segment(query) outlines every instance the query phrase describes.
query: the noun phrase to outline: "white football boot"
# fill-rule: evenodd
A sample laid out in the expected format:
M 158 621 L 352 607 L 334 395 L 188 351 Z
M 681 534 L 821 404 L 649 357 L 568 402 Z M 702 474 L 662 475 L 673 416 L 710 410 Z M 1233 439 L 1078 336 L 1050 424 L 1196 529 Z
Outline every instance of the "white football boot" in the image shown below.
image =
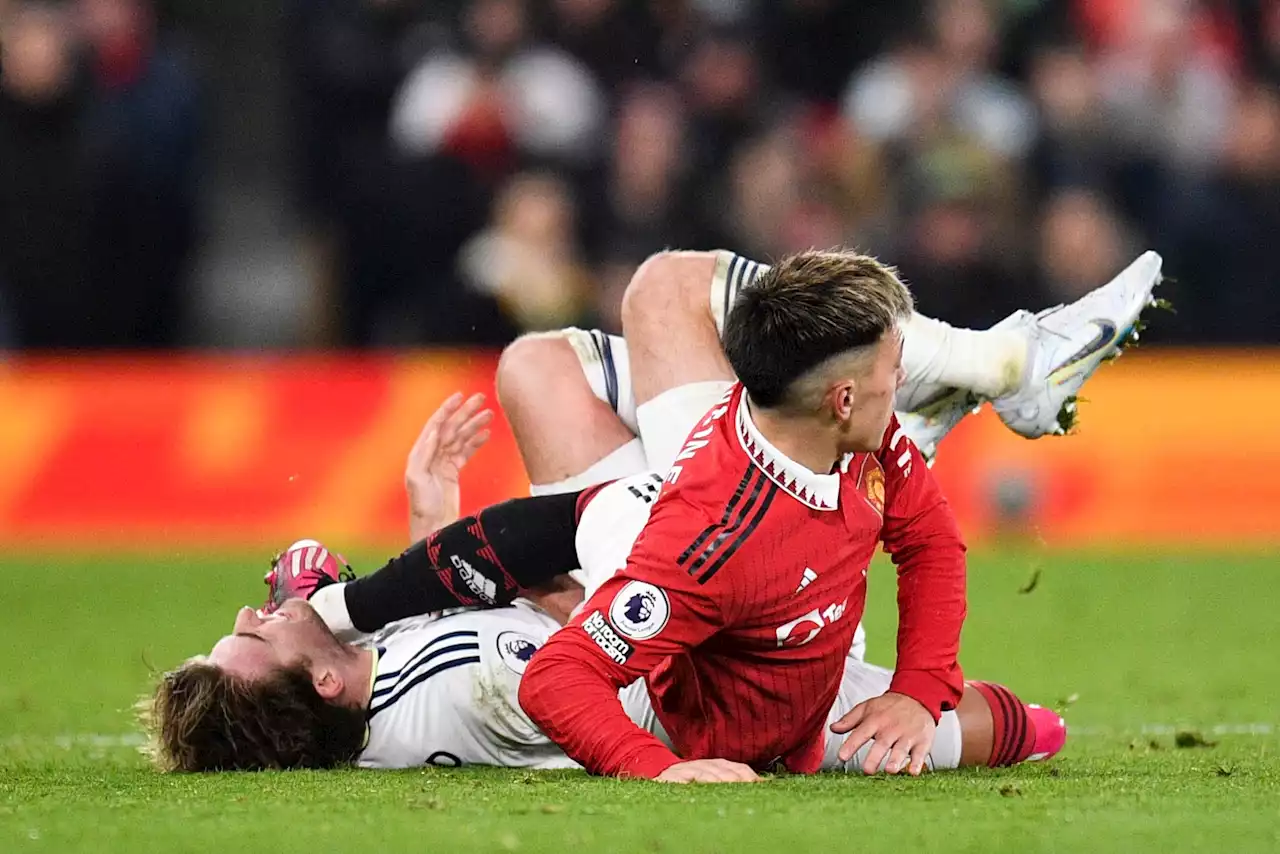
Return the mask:
M 1139 318 L 1145 309 L 1159 304 L 1151 292 L 1162 280 L 1162 257 L 1148 250 L 1111 281 L 1070 304 L 1053 307 L 1033 315 L 1022 310 L 1000 322 L 995 328 L 1025 328 L 1031 343 L 1031 357 L 1024 380 L 1016 391 L 992 401 L 994 408 L 1007 427 L 1026 438 L 1065 433 L 1075 424 L 1077 395 L 1081 387 L 1103 361 L 1115 358 L 1127 344 L 1137 340 L 1142 325 Z
M 905 433 L 918 447 L 928 464 L 932 466 L 936 456 L 938 444 L 964 417 L 979 410 L 983 402 L 980 397 L 968 390 L 952 388 L 945 390 L 920 404 L 912 412 L 898 412 L 897 416 Z

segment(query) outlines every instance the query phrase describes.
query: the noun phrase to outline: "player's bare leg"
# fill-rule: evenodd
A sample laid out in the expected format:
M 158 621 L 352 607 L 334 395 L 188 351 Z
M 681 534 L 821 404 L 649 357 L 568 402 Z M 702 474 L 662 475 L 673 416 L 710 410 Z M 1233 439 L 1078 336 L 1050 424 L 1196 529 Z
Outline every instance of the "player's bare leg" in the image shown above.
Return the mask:
M 719 349 L 724 320 L 739 292 L 767 270 L 766 266 L 726 251 L 701 252 L 683 251 L 658 253 L 638 269 L 629 286 L 623 305 L 624 334 L 631 353 L 640 433 L 653 468 L 661 469 L 670 464 L 698 417 L 712 406 L 732 374 Z M 904 368 L 908 377 L 899 394 L 898 409 L 922 409 L 922 415 L 903 422 L 930 458 L 942 437 L 984 399 L 1006 394 L 1017 387 L 1025 374 L 1030 342 L 1025 329 L 966 330 L 916 314 L 905 327 Z
M 716 252 L 662 252 L 649 258 L 636 271 L 626 291 L 622 305 L 623 330 L 632 359 L 633 379 L 638 406 L 673 388 L 690 383 L 733 381 L 733 373 L 721 349 L 716 323 L 711 311 L 710 296 L 720 260 Z
M 724 320 L 741 290 L 769 269 L 764 265 L 725 251 L 703 252 L 684 251 L 655 254 L 635 273 L 624 304 L 624 332 L 636 362 L 653 354 L 657 361 L 645 371 L 656 383 L 652 387 L 637 377 L 637 400 L 641 403 L 676 385 L 710 379 L 722 379 L 729 366 L 719 358 L 708 362 L 700 356 L 710 340 L 718 347 Z M 909 408 L 948 387 L 962 387 L 982 397 L 996 397 L 1015 389 L 1023 374 L 1029 349 L 1026 333 L 1000 328 L 973 330 L 954 327 L 940 320 L 914 314 L 905 328 L 904 369 L 907 375 L 898 408 Z M 669 336 L 666 347 L 650 348 L 640 338 L 646 321 L 662 341 L 662 330 L 670 324 L 693 337 Z M 708 321 L 715 334 L 708 334 Z
M 959 757 L 959 767 L 986 765 L 992 753 L 994 736 L 994 727 L 990 707 L 976 688 L 967 685 L 956 710 L 960 725 L 961 741 L 961 749 Z
M 737 271 L 729 269 L 731 253 L 681 251 L 660 253 L 649 258 L 637 270 L 626 291 L 622 306 L 623 331 L 630 353 L 639 431 L 652 469 L 665 470 L 673 462 L 693 426 L 709 410 L 735 378 L 723 354 L 711 302 L 718 282 L 720 286 Z
M 1075 398 L 1079 389 L 1101 362 L 1114 357 L 1138 332 L 1141 312 L 1155 303 L 1151 291 L 1161 280 L 1161 258 L 1148 251 L 1111 281 L 1072 304 L 1036 313 L 1018 312 L 987 330 L 963 329 L 917 313 L 905 324 L 903 363 L 906 379 L 895 401 L 903 426 L 930 460 L 943 437 L 968 414 L 990 399 L 1009 428 L 1028 438 L 1068 430 L 1075 417 Z M 714 353 L 709 361 L 699 356 L 708 345 L 705 319 L 708 314 L 716 330 L 715 345 L 738 292 L 769 268 L 729 252 L 662 252 L 645 263 L 633 278 L 624 307 L 624 329 L 638 362 L 655 355 L 656 360 L 640 369 L 643 379 L 637 378 L 637 401 L 643 406 L 669 390 L 717 378 Z M 664 468 L 670 457 L 649 451 L 654 468 Z M 676 405 L 664 408 L 679 416 L 684 408 Z M 648 425 L 641 423 L 641 437 L 647 439 Z M 681 418 L 673 426 L 693 427 Z
M 524 336 L 507 347 L 500 361 L 496 377 L 498 399 L 510 423 L 535 494 L 574 491 L 593 484 L 637 473 L 648 466 L 643 448 L 618 411 L 634 413 L 634 404 L 629 402 L 630 384 L 626 380 L 626 352 L 614 353 L 620 342 L 597 333 L 573 329 Z M 624 372 L 620 382 L 619 365 Z

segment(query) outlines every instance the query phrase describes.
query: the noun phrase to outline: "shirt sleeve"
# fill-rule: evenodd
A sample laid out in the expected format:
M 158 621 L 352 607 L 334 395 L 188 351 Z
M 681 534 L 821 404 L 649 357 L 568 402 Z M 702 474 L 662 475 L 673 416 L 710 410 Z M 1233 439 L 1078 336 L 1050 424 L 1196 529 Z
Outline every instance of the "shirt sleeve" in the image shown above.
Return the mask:
M 702 586 L 679 565 L 680 554 L 690 549 L 708 525 L 703 515 L 674 497 L 660 502 L 628 558 L 626 568 L 604 583 L 565 629 L 555 634 L 533 657 L 521 683 L 520 703 L 532 720 L 573 759 L 595 774 L 652 778 L 680 760 L 666 745 L 631 721 L 618 698 L 619 689 L 643 677 L 665 659 L 690 651 L 722 628 L 725 623 L 715 587 L 718 578 Z
M 963 676 L 958 660 L 960 633 L 966 613 L 966 572 L 965 547 L 953 514 L 923 456 L 911 440 L 904 435 L 895 416 L 887 434 L 888 438 L 878 455 L 885 472 L 886 492 L 883 541 L 898 570 L 899 621 L 896 670 L 889 690 L 910 696 L 922 703 L 937 720 L 943 711 L 955 709 L 963 692 Z

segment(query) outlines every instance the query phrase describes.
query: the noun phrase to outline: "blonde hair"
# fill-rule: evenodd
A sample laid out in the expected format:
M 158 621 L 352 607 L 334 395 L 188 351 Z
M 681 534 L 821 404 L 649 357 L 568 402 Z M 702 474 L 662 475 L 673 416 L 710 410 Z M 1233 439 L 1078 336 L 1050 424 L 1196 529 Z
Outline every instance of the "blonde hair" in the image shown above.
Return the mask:
M 366 730 L 366 712 L 329 703 L 317 693 L 305 664 L 278 670 L 258 681 L 235 677 L 204 659 L 194 659 L 163 675 L 152 694 L 139 700 L 136 708 L 149 740 L 143 749 L 157 770 L 183 772 L 335 767 L 353 762 L 362 748 Z

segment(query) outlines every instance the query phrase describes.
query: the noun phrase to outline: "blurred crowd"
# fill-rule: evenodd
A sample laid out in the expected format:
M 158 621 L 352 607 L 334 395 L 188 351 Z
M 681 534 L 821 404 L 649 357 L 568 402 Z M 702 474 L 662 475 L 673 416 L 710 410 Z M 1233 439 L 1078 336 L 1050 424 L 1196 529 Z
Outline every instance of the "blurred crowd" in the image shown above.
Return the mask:
M 621 294 L 635 265 L 661 247 L 729 248 L 763 261 L 808 246 L 856 246 L 898 264 L 925 311 L 962 325 L 987 326 L 1013 310 L 1070 300 L 1108 279 L 1145 247 L 1162 252 L 1177 314 L 1160 320 L 1162 341 L 1280 344 L 1280 179 L 1280 0 L 303 0 L 288 0 L 280 50 L 288 107 L 277 119 L 288 140 L 292 201 L 303 225 L 298 255 L 325 318 L 314 344 L 501 344 L 523 331 L 577 324 L 617 328 Z M 199 232 L 201 98 L 195 73 L 156 22 L 147 0 L 76 0 L 71 5 L 0 0 L 0 322 L 21 346 L 181 345 L 179 311 Z
M 162 38 L 147 0 L 82 0 L 60 4 L 0 0 L 0 340 L 26 347 L 159 347 L 179 344 L 183 295 L 197 238 L 200 111 L 197 82 L 183 51 Z

